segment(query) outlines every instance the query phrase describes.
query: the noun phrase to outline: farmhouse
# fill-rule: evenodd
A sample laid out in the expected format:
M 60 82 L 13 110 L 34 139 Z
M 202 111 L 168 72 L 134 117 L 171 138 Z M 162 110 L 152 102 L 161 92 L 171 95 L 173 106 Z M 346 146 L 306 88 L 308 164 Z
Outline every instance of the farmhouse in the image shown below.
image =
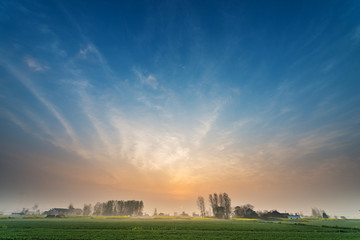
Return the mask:
M 291 214 L 287 213 L 278 213 L 278 216 L 276 217 L 285 218 L 289 218 L 287 217 Z
M 14 215 L 24 215 L 24 213 L 22 212 L 14 212 L 10 214 Z
M 296 215 L 288 215 L 288 219 L 300 219 L 301 218 L 300 215 L 294 214 Z
M 56 215 L 54 216 L 61 215 L 80 215 L 82 214 L 82 210 L 80 209 L 73 209 L 57 208 L 53 208 L 49 210 L 44 212 L 43 214 L 46 215 Z

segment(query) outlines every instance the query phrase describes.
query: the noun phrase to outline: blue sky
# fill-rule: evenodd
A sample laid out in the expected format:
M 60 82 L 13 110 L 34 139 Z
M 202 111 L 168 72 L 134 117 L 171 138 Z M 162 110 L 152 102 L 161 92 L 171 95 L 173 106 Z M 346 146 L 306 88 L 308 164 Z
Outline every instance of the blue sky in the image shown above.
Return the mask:
M 39 202 L 40 206 L 67 205 L 69 201 L 79 204 L 111 199 L 144 199 L 148 210 L 161 204 L 165 211 L 177 210 L 181 206 L 188 211 L 195 209 L 195 197 L 213 192 L 226 191 L 233 197 L 233 204 L 251 203 L 261 209 L 273 209 L 308 212 L 311 207 L 326 208 L 332 214 L 357 216 L 360 176 L 359 148 L 360 136 L 359 87 L 360 65 L 360 4 L 356 1 L 273 1 L 160 1 L 112 2 L 102 3 L 98 1 L 0 1 L 0 157 L 0 192 L 1 210 L 13 209 L 31 202 Z M 290 197 L 280 198 L 282 192 L 288 192 Z M 271 200 L 264 200 L 265 196 L 271 196 Z

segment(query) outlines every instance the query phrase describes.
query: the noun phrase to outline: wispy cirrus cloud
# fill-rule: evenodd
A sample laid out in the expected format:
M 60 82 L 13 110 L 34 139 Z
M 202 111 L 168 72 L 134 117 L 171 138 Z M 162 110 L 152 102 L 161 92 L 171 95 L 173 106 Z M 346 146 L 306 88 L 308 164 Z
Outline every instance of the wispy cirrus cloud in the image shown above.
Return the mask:
M 140 71 L 136 69 L 133 69 L 133 70 L 135 74 L 142 84 L 143 84 L 150 87 L 155 90 L 157 89 L 159 84 L 156 78 L 151 74 L 145 75 Z
M 10 64 L 7 63 L 3 65 L 5 65 L 10 73 L 26 87 L 33 95 L 40 102 L 48 109 L 61 124 L 65 130 L 67 134 L 73 142 L 77 142 L 77 138 L 72 128 L 68 122 L 65 118 L 56 108 L 53 104 L 44 97 L 43 97 L 39 91 L 32 83 L 29 79 L 29 78 L 25 76 L 15 67 Z
M 196 128 L 194 138 L 193 140 L 196 145 L 199 145 L 201 142 L 212 129 L 214 124 L 216 121 L 219 115 L 219 112 L 222 106 L 222 104 L 220 103 L 216 103 L 211 113 L 209 114 L 208 112 L 206 117 L 202 119 L 200 116 L 199 123 L 200 123 L 198 127 Z
M 96 55 L 97 51 L 96 48 L 92 45 L 90 43 L 87 47 L 79 50 L 79 57 L 83 59 L 87 59 L 89 54 L 93 54 L 95 53 Z
M 92 62 L 96 63 L 98 66 L 102 68 L 103 74 L 107 77 L 107 81 L 111 81 L 116 80 L 116 75 L 109 65 L 106 59 L 98 48 L 97 46 L 92 43 L 84 36 L 86 40 L 86 47 L 80 49 L 75 58 L 68 64 L 72 66 L 74 63 L 75 65 L 74 60 L 79 59 L 81 59 L 85 61 Z
M 34 70 L 35 71 L 42 71 L 47 70 L 50 68 L 46 65 L 42 64 L 41 65 L 38 61 L 31 57 L 27 56 L 26 58 L 25 56 L 25 61 L 28 67 Z

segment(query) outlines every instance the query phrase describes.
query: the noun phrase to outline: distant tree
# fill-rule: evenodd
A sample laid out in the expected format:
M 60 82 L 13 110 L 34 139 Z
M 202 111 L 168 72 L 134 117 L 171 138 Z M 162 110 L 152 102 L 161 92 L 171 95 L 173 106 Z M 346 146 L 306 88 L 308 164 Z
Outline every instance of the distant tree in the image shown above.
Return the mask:
M 216 218 L 230 218 L 231 212 L 231 200 L 227 193 L 220 193 L 218 196 L 215 192 L 212 196 L 212 194 L 209 195 L 209 199 L 210 205 L 212 209 L 213 213 Z
M 77 212 L 75 208 L 71 202 L 68 207 L 69 211 L 68 214 L 71 215 L 77 215 Z
M 242 217 L 242 213 L 241 208 L 240 206 L 236 206 L 234 210 L 234 216 L 237 217 Z
M 218 196 L 215 192 L 213 195 L 213 197 L 215 209 L 218 207 L 219 207 L 219 201 Z M 214 214 L 216 215 L 215 212 Z
M 215 217 L 221 219 L 225 218 L 225 208 L 221 206 L 217 206 L 216 208 L 216 212 Z
M 224 198 L 222 193 L 220 193 L 219 196 L 219 206 L 224 207 L 225 207 L 225 203 Z
M 209 200 L 212 210 L 213 214 L 215 217 L 219 217 L 219 214 L 217 212 L 219 207 L 220 207 L 219 205 L 218 196 L 215 192 L 212 196 L 212 194 L 209 194 Z
M 23 215 L 28 215 L 29 213 L 29 209 L 27 208 L 23 208 L 20 214 Z
M 116 215 L 123 216 L 125 215 L 125 205 L 124 201 L 120 200 L 122 201 L 116 201 L 114 208 L 115 208 L 114 210 L 116 213 Z
M 143 215 L 143 211 L 144 205 L 143 201 L 130 200 L 126 201 L 120 200 L 121 201 L 115 200 L 110 200 L 108 201 L 103 203 L 99 203 L 99 201 L 94 207 L 94 215 L 115 216 L 141 216 Z
M 179 215 L 183 217 L 188 217 L 190 215 L 188 214 L 184 211 Z
M 111 216 L 115 215 L 114 212 L 115 207 L 115 203 L 114 200 L 110 200 L 105 203 L 103 203 L 103 215 L 106 216 Z
M 205 202 L 203 197 L 201 196 L 199 196 L 197 200 L 197 205 L 200 211 L 200 213 L 201 217 L 205 217 Z
M 143 215 L 144 203 L 143 201 L 140 201 L 140 203 L 138 211 L 138 215 L 141 216 Z
M 157 213 L 157 209 L 155 207 L 153 216 L 157 216 L 158 214 Z
M 316 208 L 312 208 L 312 217 L 317 218 L 329 218 L 329 217 L 324 210 Z
M 231 200 L 228 194 L 227 193 L 223 193 L 223 197 L 225 212 L 225 218 L 228 219 L 230 218 L 231 212 Z
M 33 211 L 33 215 L 40 215 L 40 210 L 38 208 L 38 204 L 35 203 L 33 207 L 32 206 Z
M 221 192 L 218 196 L 218 204 L 219 206 L 217 208 L 217 216 L 215 217 L 220 218 L 226 218 L 225 204 L 224 197 L 222 193 Z
M 322 214 L 320 209 L 316 208 L 312 208 L 312 217 L 315 218 L 322 218 Z
M 33 211 L 36 211 L 38 208 L 38 204 L 35 203 L 33 207 L 32 206 Z
M 200 215 L 195 212 L 193 212 L 192 215 L 194 217 L 199 217 Z
M 237 217 L 246 218 L 257 218 L 259 217 L 258 213 L 257 213 L 253 210 L 254 208 L 254 206 L 250 204 L 245 204 L 247 205 L 240 206 L 236 206 L 234 211 L 234 215 Z
M 97 215 L 98 216 L 102 215 L 103 211 L 103 204 L 99 202 L 97 202 L 94 207 L 93 215 Z
M 87 215 L 86 216 L 91 214 L 91 204 L 84 204 L 83 211 L 83 215 Z
M 211 209 L 214 215 L 215 215 L 215 214 L 216 208 L 215 210 L 216 206 L 214 202 L 214 200 L 212 194 L 209 194 L 209 201 Z

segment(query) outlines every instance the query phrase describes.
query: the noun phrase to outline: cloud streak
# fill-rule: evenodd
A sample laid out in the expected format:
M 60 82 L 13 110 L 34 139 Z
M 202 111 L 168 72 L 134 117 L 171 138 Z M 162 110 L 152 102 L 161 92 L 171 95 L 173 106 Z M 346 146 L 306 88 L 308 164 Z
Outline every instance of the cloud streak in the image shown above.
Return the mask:
M 147 86 L 150 87 L 155 90 L 157 89 L 159 84 L 157 80 L 154 76 L 150 74 L 147 76 L 144 75 L 138 70 L 135 69 L 133 70 L 135 74 L 142 84 Z
M 26 56 L 25 61 L 29 68 L 33 69 L 35 71 L 43 71 L 49 69 L 49 67 L 45 65 L 43 65 L 37 62 L 34 58 L 28 57 L 27 58 Z
M 7 67 L 8 71 L 28 89 L 38 101 L 42 103 L 53 115 L 61 124 L 72 142 L 74 143 L 78 142 L 75 134 L 72 128 L 68 122 L 63 115 L 61 115 L 54 105 L 44 98 L 34 86 L 28 78 L 20 73 L 21 71 L 12 66 L 8 64 L 4 65 Z

